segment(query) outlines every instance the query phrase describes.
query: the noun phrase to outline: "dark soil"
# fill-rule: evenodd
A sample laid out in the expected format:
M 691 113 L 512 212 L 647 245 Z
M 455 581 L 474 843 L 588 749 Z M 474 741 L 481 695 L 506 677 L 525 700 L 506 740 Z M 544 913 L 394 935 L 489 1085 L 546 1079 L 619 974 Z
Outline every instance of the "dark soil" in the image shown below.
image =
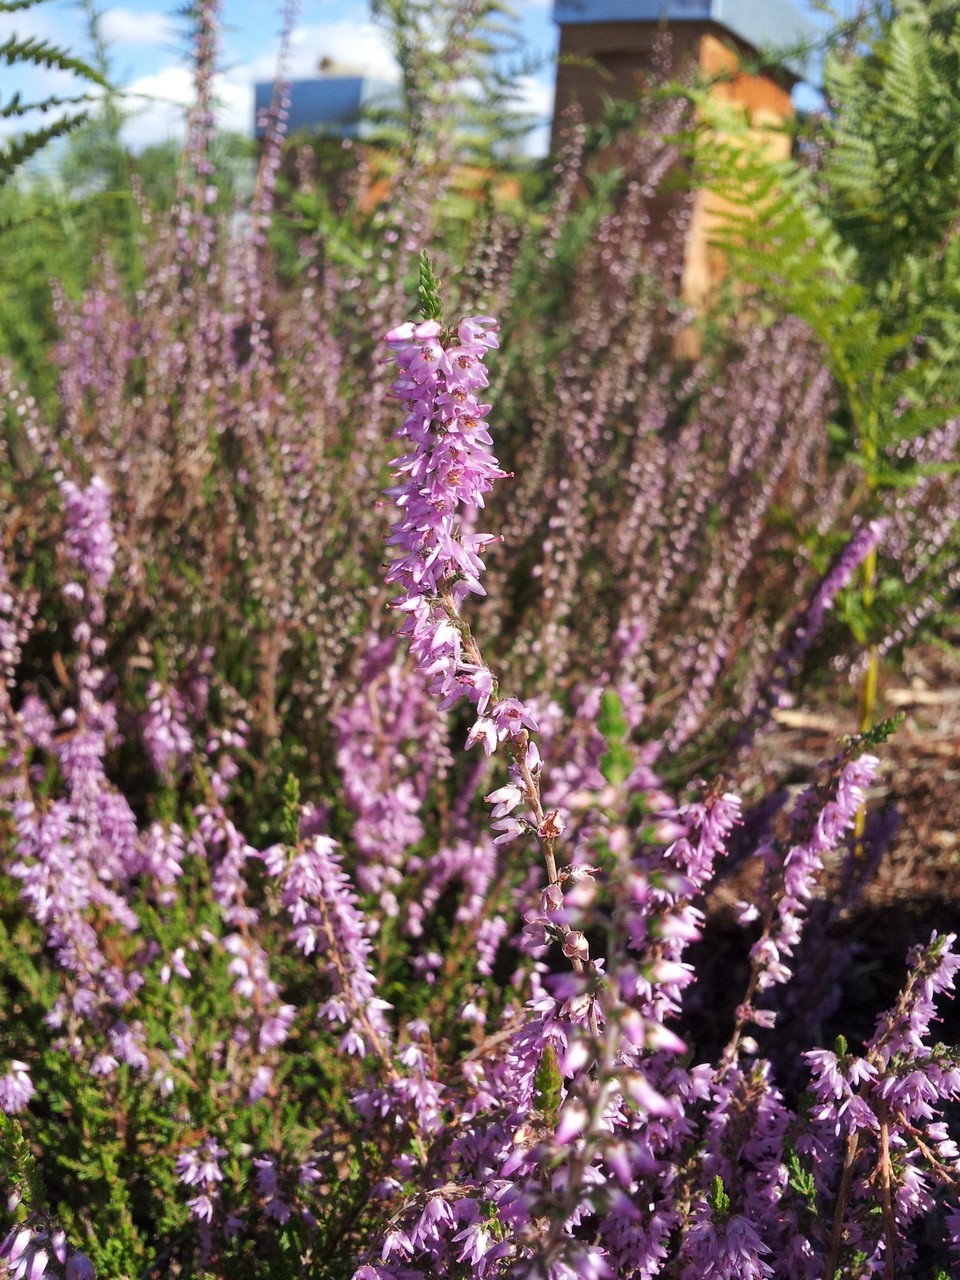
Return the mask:
M 960 927 L 960 651 L 925 645 L 908 652 L 901 667 L 881 678 L 878 718 L 902 713 L 903 723 L 879 750 L 880 777 L 870 796 L 869 809 L 893 807 L 898 820 L 890 845 L 866 890 L 863 907 L 875 911 L 908 911 L 941 915 L 936 904 L 952 914 L 956 927 Z M 812 704 L 778 713 L 776 728 L 763 737 L 757 748 L 767 780 L 782 784 L 812 774 L 819 762 L 835 754 L 838 739 L 855 728 L 856 715 L 853 709 Z
M 832 917 L 828 933 L 854 944 L 850 955 L 856 957 L 844 979 L 844 997 L 836 1018 L 858 1037 L 870 1035 L 878 1011 L 891 1005 L 903 981 L 905 956 L 912 945 L 928 941 L 932 932 L 960 932 L 960 635 L 953 635 L 951 648 L 927 644 L 914 649 L 881 677 L 878 718 L 903 713 L 903 723 L 877 751 L 882 764 L 868 803 L 873 823 L 888 829 L 879 862 L 872 868 L 856 904 Z M 777 714 L 776 726 L 759 739 L 746 774 L 736 782 L 745 794 L 799 789 L 817 775 L 818 765 L 836 755 L 838 740 L 856 729 L 855 698 L 846 706 L 813 700 Z M 747 865 L 722 880 L 712 896 L 710 916 L 715 949 L 732 971 L 746 963 L 742 933 L 732 926 L 730 906 L 735 899 L 749 899 L 760 868 Z M 937 1035 L 948 1042 L 960 1043 L 960 1000 L 942 1005 L 944 1020 Z M 825 869 L 821 897 L 846 896 L 839 857 Z

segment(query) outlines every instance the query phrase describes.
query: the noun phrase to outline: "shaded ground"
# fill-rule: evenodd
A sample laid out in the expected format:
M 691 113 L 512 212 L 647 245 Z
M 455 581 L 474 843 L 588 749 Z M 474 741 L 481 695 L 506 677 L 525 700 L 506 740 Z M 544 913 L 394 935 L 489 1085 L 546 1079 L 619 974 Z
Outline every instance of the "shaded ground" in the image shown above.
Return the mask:
M 864 906 L 872 910 L 899 909 L 925 912 L 937 905 L 954 908 L 955 927 L 960 927 L 960 654 L 927 644 L 907 653 L 902 669 L 881 679 L 881 716 L 902 712 L 905 721 L 880 750 L 881 776 L 870 797 L 870 808 L 893 804 L 900 820 L 891 844 L 866 892 Z M 811 705 L 779 713 L 777 728 L 765 736 L 759 746 L 764 770 L 770 779 L 782 782 L 811 775 L 817 763 L 834 754 L 838 737 L 854 728 L 855 716 L 850 709 Z
M 828 950 L 832 943 L 850 944 L 850 963 L 843 976 L 843 1000 L 829 1026 L 807 1028 L 812 1036 L 843 1029 L 861 1039 L 871 1034 L 876 1013 L 892 1004 L 903 980 L 905 959 L 910 946 L 928 941 L 932 932 L 960 932 L 960 631 L 950 636 L 953 651 L 930 644 L 912 650 L 899 668 L 889 670 L 881 680 L 881 717 L 902 712 L 905 720 L 879 751 L 880 773 L 867 807 L 873 813 L 891 810 L 896 822 L 891 840 L 856 906 L 831 916 L 826 935 L 815 928 L 807 943 Z M 856 726 L 854 698 L 849 706 L 809 703 L 778 714 L 776 727 L 760 738 L 746 777 L 736 780 L 747 794 L 753 786 L 763 792 L 785 787 L 799 790 L 815 776 L 818 764 L 836 755 L 838 739 Z M 705 950 L 727 969 L 738 991 L 748 971 L 743 933 L 732 925 L 732 901 L 751 898 L 760 867 L 747 865 L 720 882 L 709 906 L 711 940 Z M 960 1042 L 960 1001 L 946 1002 L 938 1035 L 949 1042 Z M 838 860 L 826 868 L 821 896 L 845 895 Z
M 802 947 L 808 962 L 806 995 L 796 1010 L 791 1033 L 798 1037 L 797 1050 L 831 1043 L 840 1030 L 856 1045 L 872 1035 L 879 1012 L 892 1006 L 904 980 L 906 955 L 912 946 L 929 941 L 932 931 L 960 933 L 960 635 L 951 636 L 955 652 L 928 645 L 912 650 L 898 669 L 891 669 L 881 683 L 881 716 L 903 712 L 903 724 L 879 750 L 880 774 L 869 800 L 869 810 L 880 817 L 885 810 L 897 819 L 892 838 L 859 898 L 841 878 L 841 855 L 826 867 L 818 896 L 834 904 L 853 898 L 857 904 L 839 910 L 813 907 Z M 706 934 L 689 955 L 708 991 L 722 994 L 717 1004 L 696 1009 L 696 1037 L 707 1055 L 721 1049 L 729 1034 L 733 1008 L 745 989 L 749 973 L 748 948 L 756 935 L 735 925 L 733 903 L 754 898 L 761 872 L 756 858 L 737 866 L 736 852 L 709 899 Z M 856 728 L 855 697 L 848 706 L 813 701 L 779 714 L 776 727 L 761 736 L 744 771 L 733 784 L 749 797 L 786 789 L 798 792 L 818 775 L 818 765 L 836 755 L 838 739 Z M 960 1044 L 960 1001 L 942 1002 L 937 1038 Z M 845 957 L 839 970 L 830 968 L 838 951 Z M 744 852 L 756 847 L 745 829 Z M 730 991 L 730 1008 L 723 1004 L 724 991 Z

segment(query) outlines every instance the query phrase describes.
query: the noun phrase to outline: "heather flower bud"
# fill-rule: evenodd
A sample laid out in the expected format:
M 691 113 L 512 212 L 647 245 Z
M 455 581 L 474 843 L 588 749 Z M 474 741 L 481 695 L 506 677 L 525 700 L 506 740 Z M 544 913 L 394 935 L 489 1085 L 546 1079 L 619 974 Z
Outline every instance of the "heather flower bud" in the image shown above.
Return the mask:
M 662 1116 L 672 1115 L 675 1107 L 651 1086 L 643 1075 L 638 1072 L 627 1072 L 621 1078 L 621 1086 L 626 1097 L 642 1112 Z
M 65 1280 L 95 1280 L 95 1272 L 92 1264 L 86 1255 L 80 1250 L 71 1255 L 67 1262 L 65 1272 Z
M 574 1076 L 593 1061 L 596 1053 L 586 1040 L 577 1037 L 571 1044 L 567 1051 L 560 1060 L 559 1064 L 562 1075 L 566 1077 Z
M 660 1023 L 648 1022 L 645 1027 L 646 1034 L 645 1039 L 646 1046 L 653 1051 L 664 1051 L 680 1055 L 686 1051 L 686 1044 L 679 1036 Z
M 564 896 L 562 888 L 559 884 L 550 884 L 542 891 L 540 900 L 541 910 L 546 914 L 559 911 L 563 908 L 564 902 Z
M 585 960 L 589 955 L 589 948 L 585 935 L 579 931 L 569 931 L 564 938 L 561 948 L 564 955 L 572 959 Z
M 604 1150 L 604 1158 L 623 1187 L 629 1189 L 633 1180 L 633 1172 L 629 1154 L 629 1149 L 625 1143 L 620 1142 L 608 1143 Z

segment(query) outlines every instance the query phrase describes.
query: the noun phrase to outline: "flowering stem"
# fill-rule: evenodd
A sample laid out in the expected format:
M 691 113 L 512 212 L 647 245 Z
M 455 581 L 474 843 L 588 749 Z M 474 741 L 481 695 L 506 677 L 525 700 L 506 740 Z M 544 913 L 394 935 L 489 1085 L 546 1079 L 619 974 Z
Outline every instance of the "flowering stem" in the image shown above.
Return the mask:
M 527 759 L 529 734 L 524 728 L 519 734 L 509 740 L 509 746 L 526 800 L 536 820 L 537 836 L 550 885 L 559 884 L 555 847 L 555 837 L 539 834 L 544 829 L 546 816 L 543 810 L 539 786 Z M 457 627 L 462 639 L 463 651 L 471 665 L 486 672 L 490 670 L 485 662 L 468 623 L 462 618 L 450 591 L 446 590 L 439 595 L 442 606 L 449 620 Z M 488 704 L 495 709 L 500 701 L 497 680 L 492 677 L 492 690 Z M 572 968 L 580 975 L 586 970 L 583 961 L 577 955 L 570 957 Z M 592 1004 L 588 1018 L 593 1036 L 599 1035 L 599 1027 Z
M 538 830 L 543 827 L 545 817 L 540 796 L 540 790 L 527 761 L 527 745 L 530 737 L 525 729 L 517 737 L 510 739 L 509 747 L 522 782 L 526 800 L 535 816 Z M 468 624 L 463 620 L 449 591 L 445 591 L 440 597 L 445 612 L 460 632 L 463 640 L 463 650 L 472 665 L 485 671 L 490 670 L 485 661 Z M 557 872 L 553 838 L 537 836 L 542 850 L 550 884 L 556 884 L 559 878 Z M 496 678 L 492 680 L 493 688 L 489 701 L 490 707 L 496 707 L 500 701 Z M 574 967 L 579 972 L 583 968 L 575 963 Z
M 527 736 L 525 732 L 521 738 L 511 743 L 511 750 L 525 788 L 527 799 L 536 817 L 538 829 L 544 825 L 544 815 L 540 799 L 539 788 L 530 770 L 526 757 Z M 550 884 L 556 884 L 558 880 L 553 839 L 548 837 L 538 837 L 543 855 Z M 582 972 L 582 965 L 577 957 L 573 957 L 573 967 L 578 972 Z
M 486 798 L 494 807 L 496 843 L 503 843 L 528 830 L 531 823 L 508 816 L 523 799 L 530 807 L 551 890 L 560 887 L 554 842 L 564 828 L 558 812 L 544 814 L 538 785 L 539 754 L 527 731 L 538 726 L 530 710 L 518 698 L 500 698 L 498 685 L 459 610 L 466 594 L 485 594 L 478 578 L 485 568 L 479 553 L 498 536 L 471 532 L 471 516 L 484 507 L 484 497 L 498 478 L 506 478 L 491 450 L 492 441 L 484 417 L 490 408 L 478 399 L 489 382 L 482 358 L 497 345 L 497 321 L 483 316 L 463 320 L 454 332 L 440 323 L 439 286 L 425 258 L 421 259 L 421 306 L 431 318 L 399 326 L 386 335 L 400 371 L 391 388 L 404 407 L 405 419 L 396 434 L 406 450 L 394 462 L 394 484 L 386 491 L 401 511 L 388 540 L 400 553 L 387 568 L 386 581 L 399 587 L 401 593 L 391 604 L 405 616 L 401 632 L 410 637 L 412 655 L 445 709 L 465 697 L 477 707 L 477 719 L 467 739 L 467 748 L 481 742 L 488 756 L 503 742 L 512 756 L 511 783 Z M 578 975 L 585 971 L 586 940 L 574 931 L 564 949 Z M 597 1019 L 591 1008 L 590 1029 L 598 1034 Z
M 877 644 L 869 646 L 867 666 L 862 678 L 859 703 L 859 730 L 861 734 L 868 732 L 873 726 L 877 700 L 879 677 L 879 652 Z M 877 570 L 877 548 L 873 545 L 862 563 L 862 601 L 865 612 L 869 620 L 875 599 Z M 865 855 L 862 839 L 866 822 L 866 808 L 862 805 L 857 814 L 854 832 L 856 837 L 855 853 L 861 860 Z

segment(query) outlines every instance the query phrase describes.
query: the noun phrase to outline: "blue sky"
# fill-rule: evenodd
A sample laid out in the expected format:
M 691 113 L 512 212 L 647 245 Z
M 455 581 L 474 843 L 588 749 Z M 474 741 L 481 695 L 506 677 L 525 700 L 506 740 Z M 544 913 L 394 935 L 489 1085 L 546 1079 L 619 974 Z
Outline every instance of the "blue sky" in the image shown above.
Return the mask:
M 189 102 L 191 89 L 183 22 L 176 17 L 176 0 L 127 0 L 123 5 L 98 4 L 114 81 L 128 89 L 131 115 L 126 127 L 127 141 L 137 149 L 180 132 L 183 106 Z M 273 78 L 279 41 L 280 5 L 267 0 L 223 0 L 221 73 L 217 86 L 222 124 L 245 133 L 252 128 L 254 81 Z M 364 0 L 302 0 L 292 45 L 291 75 L 310 76 L 323 56 L 376 76 L 391 77 L 396 73 L 383 33 L 372 21 Z M 527 142 L 532 154 L 545 150 L 552 100 L 553 70 L 551 64 L 557 45 L 557 29 L 552 20 L 552 0 L 514 0 L 520 31 L 531 54 L 542 62 L 539 72 L 522 78 L 523 95 L 528 112 L 542 123 Z M 83 55 L 89 50 L 86 20 L 78 0 L 48 0 L 33 10 L 0 16 L 0 44 L 12 33 L 40 36 Z M 13 74 L 4 68 L 0 101 L 19 86 L 32 96 L 71 90 L 70 82 L 59 73 L 42 71 L 14 84 Z M 809 11 L 811 0 L 794 0 L 798 8 Z

